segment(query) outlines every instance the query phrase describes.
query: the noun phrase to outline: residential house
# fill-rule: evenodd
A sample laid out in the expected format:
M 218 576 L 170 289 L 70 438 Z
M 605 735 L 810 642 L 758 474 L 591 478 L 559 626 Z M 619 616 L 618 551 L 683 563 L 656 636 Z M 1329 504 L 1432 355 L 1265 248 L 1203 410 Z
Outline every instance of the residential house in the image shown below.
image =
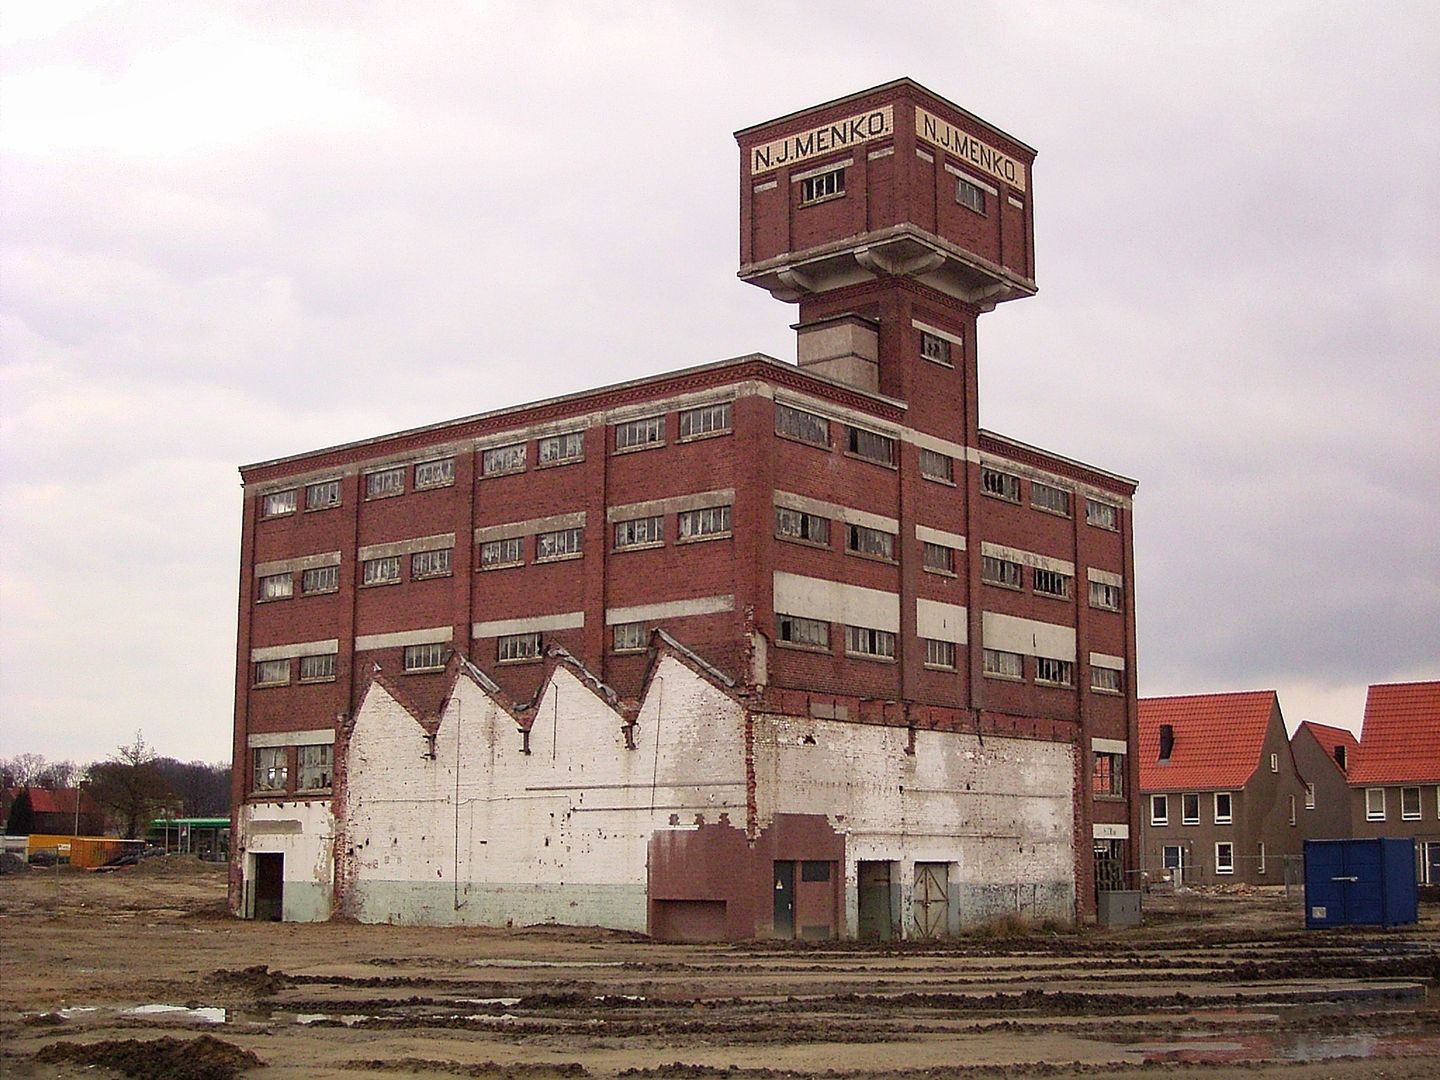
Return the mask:
M 1440 885 L 1440 681 L 1373 685 L 1369 687 L 1357 759 L 1348 772 L 1353 835 L 1357 837 L 1414 837 L 1417 849 L 1417 878 L 1423 884 Z
M 1303 720 L 1291 738 L 1292 754 L 1306 788 L 1301 828 L 1305 839 L 1345 838 L 1351 836 L 1351 799 L 1346 770 L 1355 759 L 1358 741 L 1349 730 Z

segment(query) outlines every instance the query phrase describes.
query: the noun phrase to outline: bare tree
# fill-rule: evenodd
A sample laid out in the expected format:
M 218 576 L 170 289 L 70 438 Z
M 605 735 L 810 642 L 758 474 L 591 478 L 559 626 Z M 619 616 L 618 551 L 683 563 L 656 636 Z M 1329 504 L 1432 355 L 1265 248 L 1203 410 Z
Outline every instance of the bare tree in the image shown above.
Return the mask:
M 142 733 L 137 731 L 133 742 L 118 748 L 107 761 L 93 764 L 88 771 L 92 797 L 108 811 L 122 836 L 132 839 L 141 837 L 159 811 L 175 800 L 174 794 L 156 766 L 157 754 L 144 741 Z

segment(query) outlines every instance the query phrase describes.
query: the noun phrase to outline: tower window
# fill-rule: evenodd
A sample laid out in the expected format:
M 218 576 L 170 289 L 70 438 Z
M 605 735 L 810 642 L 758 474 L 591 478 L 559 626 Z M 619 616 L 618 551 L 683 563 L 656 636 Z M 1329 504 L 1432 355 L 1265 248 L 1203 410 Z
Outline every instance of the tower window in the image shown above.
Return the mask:
M 947 366 L 953 366 L 951 359 L 951 342 L 933 333 L 921 331 L 921 355 L 924 359 Z
M 801 206 L 832 198 L 843 196 L 845 192 L 845 169 L 841 167 L 804 178 L 801 182 Z
M 966 179 L 957 176 L 956 201 L 963 206 L 982 215 L 986 213 L 986 192 L 981 187 Z

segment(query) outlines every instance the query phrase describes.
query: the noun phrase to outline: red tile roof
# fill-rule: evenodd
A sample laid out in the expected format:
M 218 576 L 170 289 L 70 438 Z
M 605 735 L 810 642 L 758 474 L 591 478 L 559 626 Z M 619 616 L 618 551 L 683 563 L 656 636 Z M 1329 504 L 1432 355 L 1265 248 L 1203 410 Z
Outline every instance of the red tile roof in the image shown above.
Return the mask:
M 76 809 L 75 797 L 77 788 L 48 789 L 31 786 L 29 792 L 33 813 L 75 813 Z M 82 791 L 80 798 L 80 813 L 86 815 L 100 814 L 101 810 L 88 793 Z M 22 788 L 13 788 L 12 793 L 17 797 Z
M 1233 789 L 1243 787 L 1260 763 L 1262 749 L 1272 715 L 1279 709 L 1275 690 L 1139 699 L 1140 786 L 1143 792 Z M 1169 762 L 1159 762 L 1160 728 L 1164 723 L 1174 727 L 1174 743 Z
M 1356 763 L 1348 771 L 1348 780 L 1353 785 L 1417 782 L 1440 782 L 1440 681 L 1410 683 L 1373 685 L 1369 687 Z
M 1304 733 L 1308 733 L 1318 743 L 1334 766 L 1344 774 L 1356 763 L 1359 744 L 1355 736 L 1346 729 L 1320 724 L 1310 721 L 1302 721 L 1291 740 L 1292 744 Z M 1345 752 L 1346 768 L 1341 768 L 1336 758 L 1336 746 L 1344 746 Z

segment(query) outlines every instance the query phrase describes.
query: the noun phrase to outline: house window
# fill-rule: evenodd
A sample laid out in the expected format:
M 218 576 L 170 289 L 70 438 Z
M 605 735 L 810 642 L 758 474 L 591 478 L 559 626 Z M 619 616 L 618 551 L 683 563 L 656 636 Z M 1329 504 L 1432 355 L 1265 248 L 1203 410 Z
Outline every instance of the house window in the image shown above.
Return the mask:
M 860 428 L 853 427 L 846 425 L 847 453 L 886 466 L 894 464 L 894 439 Z
M 1089 525 L 1110 530 L 1118 530 L 1118 509 L 1115 505 L 1086 498 L 1086 520 Z
M 632 450 L 655 446 L 663 445 L 665 436 L 665 419 L 663 414 L 618 424 L 615 427 L 615 449 L 619 451 Z
M 1073 661 L 1044 657 L 1036 657 L 1035 682 L 1044 684 L 1067 687 L 1073 685 Z
M 1401 814 L 1402 820 L 1420 820 L 1422 816 L 1420 787 L 1403 787 L 1400 792 Z
M 262 517 L 272 517 L 293 513 L 296 509 L 297 492 L 294 488 L 289 490 L 270 493 L 264 496 L 262 500 Z
M 286 747 L 258 747 L 254 749 L 253 790 L 262 792 L 286 790 L 288 779 L 288 752 Z
M 1071 576 L 1055 571 L 1037 568 L 1033 573 L 1033 589 L 1036 594 L 1062 599 L 1069 599 L 1071 590 Z
M 1019 477 L 990 468 L 981 468 L 981 487 L 982 493 L 1016 503 L 1020 502 L 1020 481 Z
M 936 451 L 925 448 L 919 448 L 919 464 L 921 475 L 927 479 L 936 480 L 947 483 L 953 483 L 954 459 L 949 456 Z
M 580 556 L 582 552 L 582 528 L 571 528 L 537 534 L 536 542 L 536 562 L 565 559 Z
M 503 567 L 521 565 L 523 561 L 523 537 L 513 537 L 505 539 L 483 542 L 480 546 L 480 569 L 494 569 Z
M 1182 798 L 1182 825 L 1198 825 L 1200 821 L 1199 800 L 1199 793 L 1183 793 Z
M 713 537 L 722 537 L 731 535 L 731 507 L 727 505 L 700 509 L 679 513 L 677 521 L 680 541 L 690 541 Z
M 855 626 L 846 626 L 846 651 L 848 655 L 869 658 L 891 659 L 895 658 L 895 633 L 879 629 Z
M 1381 788 L 1367 788 L 1365 793 L 1366 805 L 1366 819 L 1373 821 L 1382 821 L 1386 819 L 1385 790 Z
M 1270 753 L 1270 771 L 1273 773 L 1279 773 L 1279 759 L 1277 753 Z
M 961 205 L 977 213 L 984 215 L 986 211 L 986 191 L 974 183 L 962 177 L 956 177 L 956 201 Z
M 617 551 L 629 548 L 652 547 L 663 544 L 664 516 L 649 517 L 616 522 L 614 528 L 614 546 Z
M 847 550 L 853 553 L 893 561 L 894 553 L 894 534 L 859 525 L 851 524 L 846 526 Z
M 1266 846 L 1263 841 L 1258 843 L 1257 868 L 1257 874 L 1262 875 L 1266 874 Z
M 679 413 L 679 438 L 684 439 L 691 439 L 707 435 L 727 433 L 732 430 L 731 404 L 727 402 L 686 410 Z
M 982 671 L 985 676 L 1006 679 L 1023 680 L 1023 659 L 1021 654 L 1000 650 L 985 648 L 982 654 Z
M 341 505 L 341 482 L 338 478 L 306 485 L 305 504 L 307 510 L 318 510 L 337 507 Z
M 299 678 L 301 683 L 314 682 L 333 681 L 336 677 L 336 653 L 302 656 L 300 660 Z
M 1314 782 L 1306 782 L 1306 787 L 1305 806 L 1306 810 L 1314 810 L 1316 807 L 1316 788 Z
M 451 575 L 452 550 L 447 548 L 430 551 L 413 553 L 411 560 L 411 580 Z
M 925 659 L 925 666 L 935 668 L 951 670 L 955 669 L 955 646 L 953 642 L 935 639 L 925 639 L 926 654 Z
M 306 595 L 320 593 L 333 592 L 338 590 L 338 566 L 326 566 L 307 569 L 302 572 L 301 583 L 302 593 Z
M 332 747 L 328 744 L 300 745 L 297 750 L 297 790 L 306 791 L 328 790 L 331 786 L 331 755 Z
M 946 546 L 926 541 L 922 543 L 922 561 L 923 567 L 926 571 L 954 575 L 954 561 L 955 549 Z
M 1022 569 L 1019 563 L 992 556 L 982 556 L 981 565 L 981 580 L 986 583 L 1012 589 L 1022 589 Z
M 843 196 L 845 192 L 845 167 L 839 167 L 801 179 L 801 206 Z
M 523 472 L 527 463 L 527 443 L 518 443 L 484 450 L 482 456 L 482 475 L 488 477 Z
M 829 429 L 829 422 L 823 417 L 782 404 L 777 404 L 775 414 L 775 429 L 777 434 L 822 447 L 830 447 Z
M 259 578 L 258 585 L 258 598 L 262 601 L 274 600 L 288 598 L 293 595 L 293 574 L 288 572 L 283 574 L 269 575 Z
M 1164 794 L 1155 794 L 1150 797 L 1150 824 L 1160 826 L 1168 825 L 1168 796 Z
M 777 614 L 777 642 L 790 646 L 828 651 L 830 647 L 830 623 L 823 621 L 782 614 Z
M 933 333 L 922 331 L 920 337 L 922 358 L 946 366 L 953 366 L 951 359 L 951 342 Z
M 1120 586 L 1098 581 L 1089 581 L 1089 603 L 1091 607 L 1117 612 L 1121 610 L 1122 590 Z
M 1215 846 L 1215 869 L 1217 874 L 1228 875 L 1234 873 L 1234 861 L 1233 842 L 1217 842 Z
M 1096 692 L 1118 694 L 1123 692 L 1123 673 L 1119 669 L 1096 666 L 1092 665 L 1090 669 L 1091 677 L 1091 689 Z
M 454 485 L 455 458 L 445 458 L 416 464 L 414 468 L 414 487 L 416 491 Z
M 1094 754 L 1092 773 L 1092 795 L 1118 798 L 1124 796 L 1124 755 L 1106 752 L 1098 752 Z
M 500 636 L 497 641 L 497 660 L 502 663 L 533 660 L 541 657 L 543 648 L 541 634 L 537 632 Z
M 632 622 L 614 625 L 613 630 L 613 652 L 634 652 L 644 650 L 647 644 L 647 636 L 646 627 L 643 622 Z
M 775 511 L 775 531 L 777 538 L 828 547 L 830 543 L 830 522 L 828 518 L 784 507 L 776 506 Z
M 406 672 L 415 672 L 439 670 L 444 668 L 450 652 L 449 646 L 443 642 L 406 646 L 403 655 L 403 667 Z
M 1232 820 L 1232 792 L 1214 792 L 1214 824 L 1230 824 Z
M 403 494 L 406 470 L 404 466 L 399 466 L 366 474 L 365 480 L 366 500 L 375 499 L 399 495 Z
M 288 684 L 290 680 L 291 665 L 288 659 L 258 661 L 255 665 L 255 685 L 260 687 L 284 685 Z
M 399 556 L 390 556 L 363 561 L 362 582 L 365 586 L 390 584 L 399 582 L 401 578 L 401 562 Z
M 537 462 L 539 466 L 557 465 L 582 460 L 584 455 L 584 432 L 574 431 L 539 439 L 537 445 Z
M 1039 482 L 1034 480 L 1031 484 L 1031 505 L 1036 508 L 1069 517 L 1071 513 L 1071 497 L 1069 492 L 1057 487 Z

